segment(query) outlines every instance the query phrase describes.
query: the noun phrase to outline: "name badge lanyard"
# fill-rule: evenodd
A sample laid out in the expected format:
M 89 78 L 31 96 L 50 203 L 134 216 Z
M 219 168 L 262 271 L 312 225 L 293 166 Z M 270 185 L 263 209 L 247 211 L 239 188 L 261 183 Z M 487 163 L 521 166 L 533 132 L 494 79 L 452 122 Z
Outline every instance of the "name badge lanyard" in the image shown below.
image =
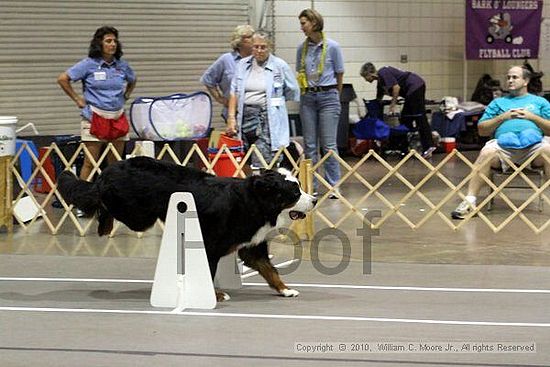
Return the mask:
M 325 63 L 327 47 L 326 36 L 324 32 L 321 32 L 322 35 L 322 39 L 323 43 L 321 56 L 320 61 L 318 65 L 318 75 L 320 79 L 324 69 L 324 63 Z M 301 62 L 300 72 L 303 72 L 307 82 L 307 73 L 305 69 L 305 61 L 307 53 L 308 47 L 308 39 L 304 40 L 304 45 L 302 49 Z

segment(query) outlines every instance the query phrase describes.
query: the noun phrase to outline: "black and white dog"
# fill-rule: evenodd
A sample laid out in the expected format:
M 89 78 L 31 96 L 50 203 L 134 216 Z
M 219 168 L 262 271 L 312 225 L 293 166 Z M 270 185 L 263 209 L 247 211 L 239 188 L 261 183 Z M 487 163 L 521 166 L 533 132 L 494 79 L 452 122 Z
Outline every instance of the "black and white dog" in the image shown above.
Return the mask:
M 62 172 L 58 180 L 58 188 L 65 201 L 90 214 L 96 214 L 99 222 L 98 231 L 99 236 L 109 234 L 113 227 L 113 217 L 135 231 L 143 231 L 154 225 L 157 219 L 165 220 L 170 197 L 173 192 L 189 192 L 193 194 L 196 205 L 211 273 L 213 279 L 220 258 L 236 250 L 246 266 L 258 271 L 272 288 L 282 295 L 289 297 L 299 295 L 298 291 L 290 289 L 283 283 L 268 256 L 268 248 L 265 237 L 272 229 L 282 225 L 285 217 L 294 220 L 304 218 L 306 213 L 312 210 L 316 203 L 316 198 L 302 191 L 297 180 L 286 170 L 265 172 L 245 179 L 217 177 L 199 170 L 145 157 L 137 157 L 117 162 L 107 167 L 93 183 L 80 180 L 69 171 Z M 216 291 L 218 300 L 225 298 L 225 293 Z

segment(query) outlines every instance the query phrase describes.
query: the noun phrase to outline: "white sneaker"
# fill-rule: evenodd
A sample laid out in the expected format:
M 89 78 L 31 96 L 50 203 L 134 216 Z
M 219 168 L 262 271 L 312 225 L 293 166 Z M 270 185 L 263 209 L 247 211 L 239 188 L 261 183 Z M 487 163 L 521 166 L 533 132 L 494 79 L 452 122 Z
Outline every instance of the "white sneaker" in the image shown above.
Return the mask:
M 452 219 L 463 219 L 470 213 L 475 209 L 475 204 L 473 204 L 467 200 L 463 200 L 451 214 Z
M 433 153 L 436 149 L 436 147 L 429 147 L 424 153 L 423 151 L 422 157 L 425 159 L 429 159 L 431 158 Z
M 85 212 L 84 212 L 81 210 L 77 208 L 75 212 L 76 217 L 79 217 L 80 218 L 85 216 L 86 215 Z
M 329 199 L 340 199 L 341 195 L 340 190 L 339 192 L 339 188 L 335 188 L 331 194 L 329 195 Z

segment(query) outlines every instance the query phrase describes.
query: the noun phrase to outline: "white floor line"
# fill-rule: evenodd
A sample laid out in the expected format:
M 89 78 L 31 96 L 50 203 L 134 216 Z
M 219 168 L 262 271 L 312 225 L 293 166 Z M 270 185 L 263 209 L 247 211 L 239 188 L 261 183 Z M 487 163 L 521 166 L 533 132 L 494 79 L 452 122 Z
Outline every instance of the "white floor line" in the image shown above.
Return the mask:
M 475 292 L 498 293 L 523 293 L 546 294 L 550 294 L 550 290 L 542 289 L 516 289 L 494 288 L 459 288 L 437 287 L 424 287 L 402 286 L 379 286 L 335 284 L 321 284 L 299 283 L 285 283 L 289 286 L 296 287 L 326 288 L 347 289 L 381 290 L 415 291 L 456 292 Z M 243 283 L 243 285 L 252 286 L 268 286 L 264 283 Z
M 301 283 L 287 283 L 287 285 L 292 287 L 315 288 L 353 289 L 362 290 L 378 290 L 401 291 L 424 291 L 447 292 L 468 292 L 491 293 L 519 293 L 542 294 L 550 294 L 550 290 L 544 289 L 517 289 L 495 288 L 462 288 L 440 287 L 425 287 L 403 286 L 388 286 L 366 285 L 330 284 Z M 114 283 L 137 283 L 152 284 L 154 280 L 122 279 L 105 279 L 83 278 L 58 278 L 36 277 L 29 278 L 23 277 L 0 277 L 0 281 L 25 281 L 48 282 L 83 282 Z M 268 286 L 264 283 L 244 282 L 243 285 L 248 286 Z
M 481 321 L 438 320 L 370 317 L 338 316 L 304 315 L 262 314 L 229 313 L 211 312 L 201 312 L 185 311 L 178 313 L 172 313 L 172 311 L 140 310 L 123 310 L 101 309 L 81 309 L 59 308 L 42 308 L 20 307 L 0 307 L 0 311 L 31 312 L 85 313 L 110 314 L 142 314 L 165 315 L 206 317 L 241 318 L 266 319 L 307 320 L 337 321 L 403 323 L 426 324 L 469 326 L 529 327 L 550 327 L 550 323 L 520 322 L 503 322 Z
M 289 266 L 295 262 L 300 261 L 297 259 L 293 259 L 274 265 L 275 268 L 284 268 Z M 241 279 L 245 279 L 259 274 L 258 271 L 251 271 L 253 272 L 246 273 L 242 275 L 241 274 Z
M 21 281 L 54 282 L 86 282 L 109 283 L 153 283 L 153 280 L 126 279 L 113 279 L 79 278 L 60 278 L 38 277 L 0 277 L 0 281 Z

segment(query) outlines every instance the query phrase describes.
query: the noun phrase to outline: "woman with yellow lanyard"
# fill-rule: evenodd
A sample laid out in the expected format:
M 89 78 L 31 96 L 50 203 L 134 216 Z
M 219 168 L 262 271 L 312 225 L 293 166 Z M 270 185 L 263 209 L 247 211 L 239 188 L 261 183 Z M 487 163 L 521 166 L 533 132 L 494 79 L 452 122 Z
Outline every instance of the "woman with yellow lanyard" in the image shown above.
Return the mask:
M 305 9 L 300 13 L 299 18 L 301 29 L 307 38 L 303 43 L 298 46 L 296 67 L 298 74 L 297 79 L 301 90 L 300 107 L 300 114 L 304 139 L 306 158 L 312 159 L 314 164 L 319 160 L 319 147 L 323 156 L 331 150 L 334 155 L 338 155 L 337 144 L 337 131 L 341 109 L 340 100 L 340 94 L 342 87 L 344 68 L 344 64 L 342 52 L 338 43 L 326 37 L 323 31 L 323 18 L 318 12 L 312 9 Z M 336 158 L 332 156 L 324 162 L 324 177 L 332 187 L 340 180 L 340 167 Z M 341 195 L 337 186 L 329 197 L 336 199 Z M 314 180 L 314 190 L 316 193 L 318 186 L 318 181 Z

